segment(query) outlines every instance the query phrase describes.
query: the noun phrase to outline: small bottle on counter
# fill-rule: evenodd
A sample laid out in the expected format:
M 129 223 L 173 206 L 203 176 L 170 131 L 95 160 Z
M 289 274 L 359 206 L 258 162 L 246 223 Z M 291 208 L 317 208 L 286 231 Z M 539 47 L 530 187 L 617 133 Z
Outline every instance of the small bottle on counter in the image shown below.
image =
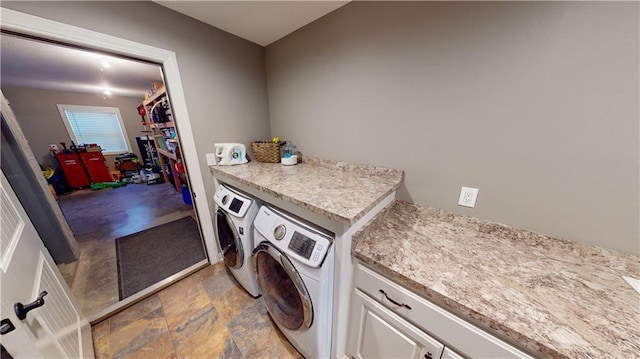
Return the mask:
M 283 147 L 282 145 L 281 152 L 281 164 L 287 166 L 292 165 L 296 165 L 298 161 L 297 154 L 297 147 L 294 145 L 289 141 L 287 141 Z

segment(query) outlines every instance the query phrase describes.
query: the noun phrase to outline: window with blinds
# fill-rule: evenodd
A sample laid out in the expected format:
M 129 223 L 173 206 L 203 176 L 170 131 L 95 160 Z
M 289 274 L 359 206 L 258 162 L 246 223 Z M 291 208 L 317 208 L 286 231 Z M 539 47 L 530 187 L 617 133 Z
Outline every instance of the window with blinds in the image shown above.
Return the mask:
M 96 144 L 102 147 L 104 154 L 114 154 L 130 152 L 130 146 L 124 125 L 118 108 L 68 105 L 58 105 L 59 111 L 71 138 L 77 144 Z

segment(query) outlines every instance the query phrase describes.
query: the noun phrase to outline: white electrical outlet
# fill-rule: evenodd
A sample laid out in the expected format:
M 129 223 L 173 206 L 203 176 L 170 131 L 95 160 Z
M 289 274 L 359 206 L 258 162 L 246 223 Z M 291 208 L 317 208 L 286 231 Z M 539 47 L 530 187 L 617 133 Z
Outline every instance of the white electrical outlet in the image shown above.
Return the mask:
M 476 188 L 462 187 L 458 203 L 458 205 L 474 208 L 475 206 L 479 190 L 479 189 Z
M 217 162 L 215 153 L 206 153 L 206 158 L 208 167 L 209 166 L 214 166 L 218 163 Z

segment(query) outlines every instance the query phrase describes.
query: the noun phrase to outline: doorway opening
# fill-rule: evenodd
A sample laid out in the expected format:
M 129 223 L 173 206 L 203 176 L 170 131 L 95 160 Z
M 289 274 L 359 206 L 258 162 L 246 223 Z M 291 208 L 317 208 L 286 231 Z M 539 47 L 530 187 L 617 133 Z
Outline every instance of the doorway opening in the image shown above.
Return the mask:
M 124 302 L 130 302 L 204 265 L 208 262 L 191 196 L 191 192 L 169 97 L 165 89 L 161 66 L 93 51 L 2 33 L 2 92 L 10 102 L 18 124 L 50 185 L 51 195 L 57 197 L 57 202 L 78 244 L 79 252 L 75 261 L 56 261 L 83 312 L 91 318 L 100 318 Z M 92 126 L 86 126 L 75 133 L 68 118 L 58 105 L 71 105 L 118 108 L 121 115 L 122 133 L 127 143 L 126 150 L 113 151 L 101 144 L 102 140 L 79 142 Z M 120 83 L 114 74 L 117 66 L 129 69 Z M 85 112 L 85 119 L 76 119 L 76 125 L 95 120 Z M 37 74 L 39 82 L 28 78 L 27 73 Z M 82 60 L 92 61 L 88 66 Z

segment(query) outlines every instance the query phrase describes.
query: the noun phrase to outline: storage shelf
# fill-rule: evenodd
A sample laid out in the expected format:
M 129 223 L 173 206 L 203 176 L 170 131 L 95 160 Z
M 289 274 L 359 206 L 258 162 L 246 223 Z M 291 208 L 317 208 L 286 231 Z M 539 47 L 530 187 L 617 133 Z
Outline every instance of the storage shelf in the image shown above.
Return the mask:
M 150 124 L 151 128 L 156 128 L 160 129 L 165 128 L 171 128 L 175 127 L 173 120 L 168 122 L 162 123 L 152 123 Z
M 175 128 L 175 123 L 172 121 L 161 123 L 153 123 L 151 120 L 152 117 L 150 111 L 154 103 L 162 99 L 166 94 L 166 89 L 162 87 L 146 100 L 142 101 L 143 106 L 146 107 L 147 112 L 145 116 L 146 120 L 149 124 L 154 142 L 158 156 L 159 163 L 162 170 L 162 175 L 165 182 L 170 182 L 171 176 L 177 192 L 180 193 L 182 182 L 180 177 L 175 168 L 176 161 L 179 161 L 179 154 L 169 152 L 164 143 L 167 139 L 163 130 L 169 128 Z M 178 142 L 176 146 L 176 151 L 179 151 L 179 142 L 175 139 L 175 142 Z M 170 171 L 166 168 L 170 166 Z
M 171 153 L 168 151 L 158 148 L 157 147 L 157 152 L 160 154 L 165 156 L 175 161 L 177 158 L 175 154 Z
M 156 100 L 165 95 L 166 95 L 166 92 L 164 87 L 162 87 L 162 88 L 156 91 L 157 92 L 147 99 L 143 101 L 143 105 L 147 106 L 150 105 Z

